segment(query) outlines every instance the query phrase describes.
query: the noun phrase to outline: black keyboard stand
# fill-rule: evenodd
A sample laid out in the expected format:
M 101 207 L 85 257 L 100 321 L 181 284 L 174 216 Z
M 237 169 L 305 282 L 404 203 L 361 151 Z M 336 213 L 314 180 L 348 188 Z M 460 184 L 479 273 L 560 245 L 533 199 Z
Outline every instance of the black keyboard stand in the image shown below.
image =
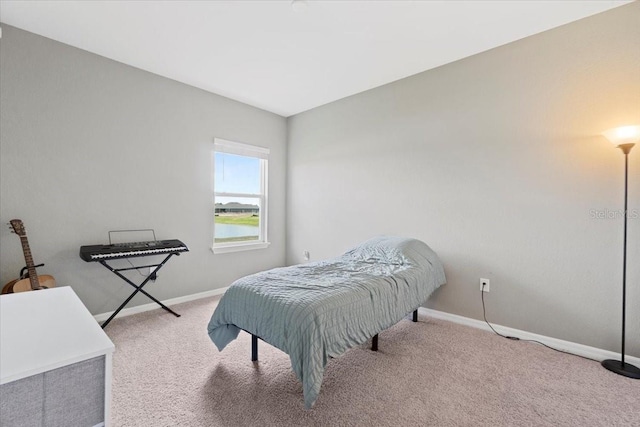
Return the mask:
M 138 292 L 140 292 L 155 302 L 167 311 L 180 318 L 180 314 L 178 314 L 166 306 L 164 304 L 142 289 L 152 278 L 155 278 L 157 273 L 173 255 L 181 255 L 177 252 L 172 252 L 167 255 L 161 263 L 157 264 L 153 264 L 116 269 L 107 264 L 106 260 L 100 260 L 99 263 L 130 285 L 136 289 L 111 315 L 101 326 L 104 329 L 110 322 L 129 302 Z M 140 285 L 137 285 L 119 272 L 124 271 L 138 269 L 147 267 L 155 267 L 155 270 L 144 279 Z

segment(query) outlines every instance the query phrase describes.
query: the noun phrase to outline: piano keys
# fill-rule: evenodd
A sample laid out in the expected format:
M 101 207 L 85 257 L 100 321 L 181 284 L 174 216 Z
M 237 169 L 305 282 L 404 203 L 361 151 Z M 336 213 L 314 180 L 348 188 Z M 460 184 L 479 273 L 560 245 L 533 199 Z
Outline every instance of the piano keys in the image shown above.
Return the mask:
M 185 252 L 189 250 L 184 243 L 176 239 L 170 240 L 159 240 L 139 242 L 120 243 L 105 245 L 93 245 L 81 246 L 79 255 L 85 262 L 93 262 L 105 260 L 156 255 Z

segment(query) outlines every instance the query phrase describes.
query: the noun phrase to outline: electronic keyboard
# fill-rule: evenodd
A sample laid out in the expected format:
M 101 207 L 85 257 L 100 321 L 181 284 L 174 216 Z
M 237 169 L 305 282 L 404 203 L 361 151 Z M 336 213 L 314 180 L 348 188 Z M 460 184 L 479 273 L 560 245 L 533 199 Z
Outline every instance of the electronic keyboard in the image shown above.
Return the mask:
M 179 240 L 175 239 L 171 240 L 159 240 L 139 242 L 120 243 L 105 245 L 95 245 L 81 246 L 79 255 L 82 259 L 87 262 L 124 258 L 145 256 L 158 255 L 173 253 L 186 252 L 189 250 L 185 244 Z

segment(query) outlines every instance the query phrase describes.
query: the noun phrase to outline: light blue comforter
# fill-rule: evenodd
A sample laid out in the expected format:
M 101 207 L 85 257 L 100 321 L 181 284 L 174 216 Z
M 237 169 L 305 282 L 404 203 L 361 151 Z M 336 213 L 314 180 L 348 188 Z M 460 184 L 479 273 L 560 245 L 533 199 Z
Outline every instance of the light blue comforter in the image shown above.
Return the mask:
M 242 328 L 290 355 L 292 368 L 303 385 L 304 399 L 307 408 L 312 407 L 320 391 L 325 366 L 329 358 L 338 356 L 350 348 L 364 343 L 374 335 L 396 323 L 425 302 L 433 291 L 446 281 L 442 265 L 435 252 L 419 240 L 394 237 L 376 237 L 333 259 L 270 270 L 239 279 L 231 285 L 219 302 L 208 325 L 208 334 L 220 351 L 237 336 Z

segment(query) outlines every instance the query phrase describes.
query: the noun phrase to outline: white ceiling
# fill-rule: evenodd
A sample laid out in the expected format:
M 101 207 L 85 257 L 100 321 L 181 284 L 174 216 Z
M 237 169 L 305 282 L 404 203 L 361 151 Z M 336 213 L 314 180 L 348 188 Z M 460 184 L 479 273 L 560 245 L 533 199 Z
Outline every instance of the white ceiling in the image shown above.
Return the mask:
M 0 0 L 0 21 L 130 65 L 286 116 L 292 115 L 516 40 L 627 3 L 623 1 L 570 0 L 538 1 L 299 1 L 156 1 L 18 1 Z

